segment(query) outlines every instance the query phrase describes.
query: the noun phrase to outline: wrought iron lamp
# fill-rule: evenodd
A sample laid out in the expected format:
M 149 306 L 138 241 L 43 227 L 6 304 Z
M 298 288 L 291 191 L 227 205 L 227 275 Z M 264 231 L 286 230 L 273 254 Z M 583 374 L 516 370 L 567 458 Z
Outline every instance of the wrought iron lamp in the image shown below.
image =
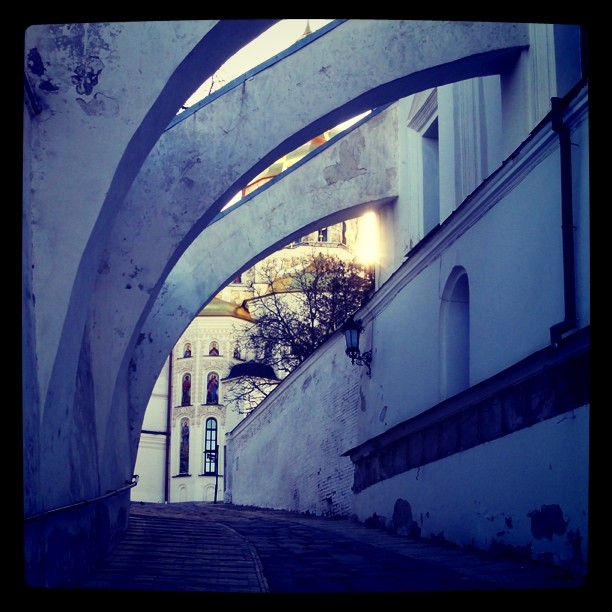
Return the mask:
M 363 365 L 367 366 L 367 373 L 371 378 L 371 365 L 372 351 L 367 351 L 361 354 L 359 347 L 359 336 L 364 330 L 360 320 L 355 321 L 351 315 L 345 322 L 342 327 L 342 331 L 345 337 L 346 345 L 346 354 L 351 360 L 352 364 Z

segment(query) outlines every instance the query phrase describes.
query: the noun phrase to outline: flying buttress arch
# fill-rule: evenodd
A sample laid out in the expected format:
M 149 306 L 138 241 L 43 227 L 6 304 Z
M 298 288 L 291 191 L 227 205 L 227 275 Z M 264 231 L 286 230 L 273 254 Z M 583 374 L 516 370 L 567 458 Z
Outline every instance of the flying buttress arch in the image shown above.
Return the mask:
M 132 389 L 144 360 L 134 358 L 136 347 L 152 343 L 152 330 L 142 330 L 160 295 L 168 295 L 167 278 L 194 240 L 211 240 L 212 234 L 204 231 L 232 194 L 272 162 L 319 133 L 369 109 L 376 108 L 423 89 L 500 71 L 505 63 L 527 45 L 527 25 L 515 24 L 362 20 L 347 21 L 307 46 L 240 82 L 165 133 L 147 159 L 129 193 L 111 236 L 103 263 L 105 274 L 98 277 L 94 306 L 98 332 L 92 339 L 94 354 L 104 357 L 99 364 L 112 387 L 97 389 L 97 401 L 112 407 L 109 422 L 125 408 L 126 376 Z M 213 291 L 240 266 L 268 248 L 260 244 L 238 264 L 225 265 L 213 251 L 208 268 L 221 271 L 201 294 Z M 144 409 L 140 391 L 133 395 L 129 406 L 134 461 L 139 428 Z M 261 223 L 261 215 L 244 224 L 246 207 L 233 217 L 242 227 L 242 236 Z M 167 355 L 175 338 L 168 336 L 155 349 Z M 285 213 L 279 212 L 288 228 L 300 229 Z M 286 230 L 276 243 L 292 233 Z M 315 220 L 304 221 L 302 227 Z

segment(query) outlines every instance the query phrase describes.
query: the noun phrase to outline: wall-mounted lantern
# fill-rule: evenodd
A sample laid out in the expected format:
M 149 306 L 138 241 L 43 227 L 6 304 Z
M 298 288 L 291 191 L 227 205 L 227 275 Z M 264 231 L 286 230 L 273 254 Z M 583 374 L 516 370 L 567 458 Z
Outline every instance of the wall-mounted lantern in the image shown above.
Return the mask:
M 367 374 L 371 377 L 371 366 L 372 351 L 367 351 L 361 354 L 359 346 L 359 336 L 364 330 L 360 320 L 355 321 L 351 315 L 345 322 L 342 327 L 342 331 L 345 337 L 346 345 L 346 354 L 351 360 L 352 364 L 363 365 L 367 366 Z

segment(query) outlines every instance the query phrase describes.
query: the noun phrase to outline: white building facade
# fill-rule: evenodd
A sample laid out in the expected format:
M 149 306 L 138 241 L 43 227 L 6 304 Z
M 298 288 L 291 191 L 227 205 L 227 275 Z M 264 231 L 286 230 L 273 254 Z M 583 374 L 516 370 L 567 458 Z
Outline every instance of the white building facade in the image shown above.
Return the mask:
M 131 490 L 131 500 L 137 502 L 167 503 L 191 501 L 224 502 L 226 453 L 226 435 L 266 396 L 254 397 L 248 403 L 238 400 L 240 369 L 233 369 L 236 365 L 251 366 L 261 371 L 252 354 L 242 354 L 237 341 L 244 327 L 255 325 L 250 308 L 258 309 L 251 301 L 256 292 L 265 293 L 267 282 L 258 270 L 269 261 L 280 270 L 290 270 L 317 253 L 345 260 L 355 259 L 355 248 L 360 238 L 368 232 L 368 240 L 376 241 L 371 228 L 365 228 L 359 219 L 350 219 L 344 222 L 320 229 L 300 238 L 237 277 L 204 308 L 182 334 L 158 377 L 144 417 L 135 469 L 139 485 Z M 271 370 L 270 379 L 261 378 L 259 383 L 268 392 L 272 391 L 284 373 Z
M 243 360 L 236 352 L 233 340 L 236 326 L 251 325 L 249 313 L 238 305 L 216 298 L 193 322 L 181 337 L 159 376 L 144 419 L 135 473 L 139 475 L 139 485 L 132 492 L 132 500 L 149 502 L 222 501 L 225 451 L 225 431 L 233 428 L 244 415 L 225 405 L 225 389 L 222 380 L 227 377 L 233 365 Z

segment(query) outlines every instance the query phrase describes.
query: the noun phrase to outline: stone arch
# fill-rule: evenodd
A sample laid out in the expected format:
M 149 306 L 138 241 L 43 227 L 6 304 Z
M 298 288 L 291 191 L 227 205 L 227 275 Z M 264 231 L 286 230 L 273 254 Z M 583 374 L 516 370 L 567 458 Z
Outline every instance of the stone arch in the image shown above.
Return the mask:
M 79 377 L 110 381 L 94 387 L 94 405 L 104 407 L 98 453 L 103 468 L 99 481 L 102 488 L 113 486 L 115 467 L 127 445 L 135 465 L 140 427 L 156 375 L 138 351 L 147 344 L 157 359 L 165 359 L 179 335 L 165 333 L 157 343 L 143 330 L 170 276 L 196 238 L 215 239 L 206 229 L 233 194 L 272 162 L 327 129 L 365 111 L 379 107 L 420 90 L 501 70 L 505 63 L 528 44 L 527 28 L 520 24 L 427 22 L 392 20 L 348 20 L 321 37 L 234 84 L 207 104 L 204 111 L 190 114 L 160 135 L 164 120 L 179 104 L 175 98 L 200 75 L 202 56 L 230 53 L 268 25 L 259 20 L 245 20 L 236 27 L 231 20 L 214 28 L 215 37 L 205 38 L 183 59 L 177 58 L 178 68 L 154 103 L 161 113 L 124 156 L 130 162 L 114 175 L 103 211 L 89 239 L 72 286 L 65 325 L 53 361 L 60 366 L 53 371 L 46 396 L 55 409 L 49 416 L 52 423 L 64 405 L 72 405 L 66 380 L 75 380 L 80 341 L 84 346 L 83 355 L 97 355 L 97 360 L 82 359 Z M 220 255 L 208 260 L 208 268 L 218 268 L 219 277 L 207 282 L 219 286 L 263 251 L 252 248 L 237 266 L 224 263 Z M 284 219 L 289 236 L 320 227 L 321 217 L 314 223 Z M 253 226 L 244 206 L 234 218 L 244 236 L 249 228 L 261 226 L 261 214 Z M 336 166 L 333 173 L 322 173 L 333 184 L 348 183 Z M 135 386 L 135 404 L 127 396 L 135 378 L 143 384 Z M 121 428 L 127 412 L 130 425 L 129 441 Z M 329 211 L 325 222 L 341 221 L 338 211 Z M 199 286 L 196 293 L 208 301 L 209 288 Z M 326 59 L 333 58 L 335 78 L 331 78 Z M 361 197 L 376 202 L 376 197 L 363 188 Z M 220 35 L 225 27 L 230 33 L 225 44 Z M 269 130 L 270 115 L 274 116 L 274 130 Z M 355 213 L 364 199 L 352 204 Z M 271 250 L 281 244 L 277 242 L 264 247 Z M 343 139 L 342 150 L 346 155 L 348 143 Z M 369 172 L 351 179 L 369 178 Z
M 219 210 L 237 190 L 278 158 L 324 130 L 364 111 L 381 106 L 426 88 L 472 77 L 492 74 L 506 68 L 509 57 L 515 57 L 527 44 L 527 30 L 520 27 L 508 28 L 506 24 L 453 24 L 438 22 L 354 22 L 350 20 L 319 41 L 335 51 L 352 66 L 356 56 L 362 57 L 365 65 L 389 54 L 387 41 L 393 39 L 397 44 L 398 57 L 374 74 L 360 75 L 334 92 L 334 99 L 324 112 L 320 97 L 313 94 L 315 99 L 280 97 L 273 100 L 281 119 L 286 120 L 281 109 L 291 107 L 301 119 L 292 112 L 287 128 L 275 123 L 275 133 L 262 138 L 255 118 L 245 126 L 228 117 L 228 122 L 236 126 L 236 137 L 243 138 L 252 158 L 241 177 L 228 188 L 229 178 L 220 189 L 202 189 L 201 197 L 214 198 L 215 191 L 221 195 L 198 221 L 200 227 L 204 219 L 209 224 L 194 235 L 195 225 L 190 231 L 191 243 L 180 245 L 161 287 L 148 302 L 139 336 L 151 339 L 148 346 L 138 346 L 124 365 L 143 359 L 140 349 L 157 351 L 157 361 L 169 350 L 177 336 L 166 329 L 162 314 L 170 293 L 182 292 L 177 283 L 182 275 L 181 270 L 192 269 L 195 245 L 216 240 L 210 225 L 212 213 Z M 342 210 L 331 210 L 327 219 L 321 214 L 316 221 L 300 227 L 292 211 L 275 210 L 274 215 L 284 219 L 285 233 L 283 238 L 259 251 L 252 246 L 239 263 L 232 265 L 218 249 L 209 255 L 215 261 L 223 261 L 226 267 L 208 265 L 207 269 L 215 269 L 222 278 L 208 287 L 199 285 L 200 307 L 208 302 L 218 289 L 257 260 L 303 232 L 318 228 L 325 223 L 336 223 L 351 216 L 345 213 L 352 206 L 335 202 Z M 264 92 L 268 83 L 282 81 L 301 83 L 295 90 L 304 91 L 304 83 L 313 83 L 308 91 L 316 92 L 334 85 L 327 82 L 318 65 L 305 64 L 297 70 L 295 57 L 290 56 L 257 74 L 253 86 L 259 81 Z M 254 219 L 245 205 L 232 212 L 234 226 L 243 237 L 264 218 L 269 222 L 273 215 L 260 213 Z M 133 381 L 130 388 L 133 393 L 130 405 L 143 412 L 154 381 L 147 368 L 146 388 Z M 347 182 L 336 162 L 327 169 L 319 169 L 318 177 L 327 177 L 327 186 L 343 187 Z M 398 58 L 413 53 L 415 37 L 420 40 L 425 33 L 432 46 L 427 50 L 418 44 L 422 54 L 416 63 L 404 63 Z M 337 143 L 345 157 L 357 151 L 361 154 L 369 148 L 349 141 L 347 135 Z M 234 96 L 242 95 L 234 88 L 223 97 L 224 108 L 232 109 Z M 229 139 L 219 141 L 217 150 L 206 135 L 207 150 L 221 154 Z M 370 166 L 363 176 L 351 176 L 351 184 L 360 179 L 373 180 Z M 439 44 L 449 36 L 449 29 L 460 45 Z M 247 132 L 238 133 L 249 126 L 258 131 L 255 143 Z M 288 128 L 291 133 L 275 148 L 273 142 Z M 347 49 L 345 34 L 353 41 L 360 41 L 358 48 Z M 323 146 L 313 152 L 313 160 L 323 156 L 328 147 Z M 152 338 L 156 335 L 167 344 L 162 352 Z M 280 175 L 280 181 L 271 181 L 266 188 L 285 183 L 289 177 Z M 384 198 L 395 197 L 397 188 L 385 191 Z M 189 312 L 181 324 L 187 327 L 194 313 Z M 363 125 L 377 125 L 371 116 Z M 189 168 L 203 172 L 199 164 L 192 164 Z M 194 174 L 188 183 L 193 186 L 198 182 Z M 453 62 L 453 70 L 448 70 L 445 62 Z M 364 201 L 353 202 L 354 211 Z M 216 231 L 221 220 L 217 219 L 213 225 Z M 300 53 L 308 54 L 309 48 L 303 48 Z M 181 132 L 172 135 L 181 140 Z M 266 112 L 260 120 L 266 121 Z M 361 196 L 369 191 L 363 188 Z M 149 158 L 153 162 L 155 154 Z
M 45 350 L 37 350 L 36 374 L 41 394 L 41 432 L 56 431 L 54 424 L 58 420 L 66 422 L 66 406 L 89 405 L 92 411 L 91 420 L 100 419 L 101 424 L 83 455 L 97 451 L 99 457 L 116 457 L 126 452 L 117 450 L 127 433 L 115 420 L 114 408 L 109 409 L 115 389 L 115 384 L 95 386 L 87 398 L 75 396 L 75 386 L 66 381 L 96 379 L 106 371 L 112 378 L 124 362 L 125 347 L 119 346 L 107 354 L 109 361 L 95 363 L 90 355 L 98 355 L 104 341 L 89 329 L 109 315 L 100 311 L 94 316 L 97 286 L 107 272 L 105 248 L 112 243 L 117 221 L 128 204 L 131 186 L 177 109 L 220 64 L 277 20 L 213 21 L 121 24 L 122 32 L 111 31 L 110 55 L 115 63 L 106 67 L 107 74 L 120 81 L 115 87 L 123 92 L 122 109 L 128 109 L 114 125 L 122 126 L 119 135 L 108 129 L 109 123 L 92 114 L 83 119 L 83 105 L 75 105 L 71 75 L 63 67 L 73 63 L 62 55 L 70 52 L 66 45 L 57 45 L 52 26 L 35 26 L 28 30 L 28 41 L 46 47 L 47 78 L 54 80 L 57 91 L 45 100 L 52 120 L 46 122 L 46 138 L 52 140 L 56 130 L 60 138 L 65 138 L 64 126 L 73 134 L 69 141 L 89 138 L 92 146 L 78 149 L 82 154 L 78 161 L 66 161 L 61 155 L 55 156 L 65 164 L 60 171 L 103 177 L 104 184 L 87 194 L 89 216 L 72 217 L 70 205 L 83 206 L 82 184 L 75 191 L 67 181 L 60 181 L 64 193 L 38 189 L 28 201 L 33 209 L 48 207 L 67 228 L 55 238 L 72 246 L 67 255 L 63 252 L 29 274 L 44 276 L 46 267 L 63 271 L 54 275 L 58 290 L 50 300 L 38 300 L 36 319 L 45 322 Z M 41 461 L 41 486 L 37 505 L 52 507 L 66 503 L 73 495 L 70 472 L 79 471 L 86 497 L 116 486 L 118 468 L 115 459 L 100 462 L 100 473 L 87 478 L 88 471 L 75 460 L 72 466 L 64 466 L 67 478 L 61 481 L 53 477 L 55 467 L 48 462 Z M 141 58 L 134 49 L 152 39 L 174 37 L 180 40 L 161 62 L 151 64 L 163 78 L 149 78 L 149 72 L 137 64 Z M 50 159 L 55 155 L 57 142 L 50 141 L 46 149 L 52 153 L 45 158 L 45 143 L 29 155 L 47 172 L 54 170 Z M 61 439 L 52 442 L 57 449 L 69 445 L 70 427 L 64 427 Z M 86 46 L 75 27 L 69 45 Z M 117 30 L 117 24 L 93 24 L 99 34 L 106 29 Z M 25 129 L 35 133 L 40 122 L 35 117 Z M 84 246 L 73 245 L 74 227 Z M 121 296 L 114 291 L 111 300 L 121 304 Z M 107 132 L 111 132 L 120 145 L 109 142 Z M 121 400 L 120 413 L 126 414 L 126 402 Z M 33 259 L 42 260 L 42 252 L 34 252 Z M 108 180 L 104 172 L 111 168 Z
M 293 239 L 325 224 L 330 225 L 358 216 L 367 210 L 387 204 L 397 198 L 398 188 L 395 178 L 397 118 L 395 108 L 389 108 L 378 114 L 390 116 L 383 121 L 375 112 L 343 137 L 322 147 L 277 178 L 217 219 L 213 224 L 198 236 L 168 276 L 152 310 L 142 327 L 142 334 L 151 341 L 138 345 L 132 359 L 137 364 L 138 379 L 130 385 L 132 406 L 148 401 L 151 389 L 141 389 L 142 363 L 151 363 L 151 370 L 146 379 L 163 365 L 163 353 L 158 351 L 158 343 L 167 338 L 178 337 L 204 305 L 235 275 L 288 243 Z M 368 173 L 350 177 L 328 184 L 324 177 L 324 169 L 339 163 L 337 149 L 340 144 L 359 158 L 360 163 L 368 167 Z M 193 278 L 193 269 L 210 269 L 209 275 L 198 277 L 197 282 L 184 282 Z M 252 232 L 262 217 L 267 220 L 265 232 Z M 223 262 L 226 267 L 208 265 L 213 257 Z M 315 194 L 303 191 L 303 184 L 311 184 Z M 382 146 L 390 148 L 384 156 L 379 155 Z
M 209 502 L 214 501 L 215 499 L 215 489 L 214 485 L 204 485 L 203 490 L 202 501 Z
M 77 227 L 87 238 L 71 286 L 60 292 L 66 304 L 54 303 L 51 327 L 58 324 L 57 338 L 50 336 L 45 343 L 55 350 L 39 353 L 40 368 L 50 368 L 46 401 L 66 405 L 61 393 L 67 379 L 74 380 L 79 346 L 83 341 L 83 329 L 89 313 L 86 305 L 95 295 L 95 283 L 109 271 L 105 266 L 104 247 L 111 243 L 116 221 L 127 206 L 130 191 L 143 165 L 181 104 L 201 84 L 203 75 L 211 75 L 222 62 L 278 20 L 246 20 L 185 22 L 177 26 L 176 37 L 195 41 L 190 49 L 177 44 L 177 51 L 186 56 L 167 54 L 169 64 L 157 67 L 167 80 L 160 86 L 154 78 L 131 88 L 138 93 L 138 103 L 131 104 L 129 95 L 123 107 L 130 109 L 130 116 L 122 118 L 128 136 L 124 148 L 114 153 L 115 158 L 99 160 L 99 148 L 92 147 L 98 158 L 78 160 L 85 166 L 88 162 L 98 171 L 102 162 L 114 168 L 108 184 L 103 190 L 104 198 L 99 204 L 92 198 L 89 207 L 98 206 L 95 224 L 85 232 L 81 223 L 65 223 L 69 227 Z M 46 97 L 49 112 L 72 124 L 72 130 L 84 123 L 89 138 L 96 138 L 96 123 L 100 119 L 94 116 L 87 122 L 82 121 L 81 110 L 72 111 L 74 104 L 70 74 L 60 74 L 57 66 L 72 65 L 63 55 L 70 49 L 69 45 L 53 48 L 49 44 L 45 47 L 47 64 L 57 70 L 57 75 L 47 71 L 47 78 L 53 78 L 57 89 L 53 98 Z M 130 37 L 136 45 L 151 37 L 163 36 L 163 32 L 172 35 L 174 25 L 165 24 L 88 24 L 96 27 L 98 37 L 105 28 L 124 31 L 107 34 L 117 45 L 122 36 Z M 116 52 L 118 66 L 111 65 L 106 68 L 130 80 L 143 71 L 132 65 L 131 59 Z M 97 131 L 98 144 L 103 143 L 105 128 Z M 79 45 L 78 40 L 70 38 L 70 45 Z M 82 192 L 75 196 L 82 205 Z M 58 205 L 58 218 L 63 218 Z M 77 116 L 71 117 L 69 112 L 76 112 Z M 62 198 L 68 200 L 69 192 Z M 53 361 L 47 363 L 48 355 Z

